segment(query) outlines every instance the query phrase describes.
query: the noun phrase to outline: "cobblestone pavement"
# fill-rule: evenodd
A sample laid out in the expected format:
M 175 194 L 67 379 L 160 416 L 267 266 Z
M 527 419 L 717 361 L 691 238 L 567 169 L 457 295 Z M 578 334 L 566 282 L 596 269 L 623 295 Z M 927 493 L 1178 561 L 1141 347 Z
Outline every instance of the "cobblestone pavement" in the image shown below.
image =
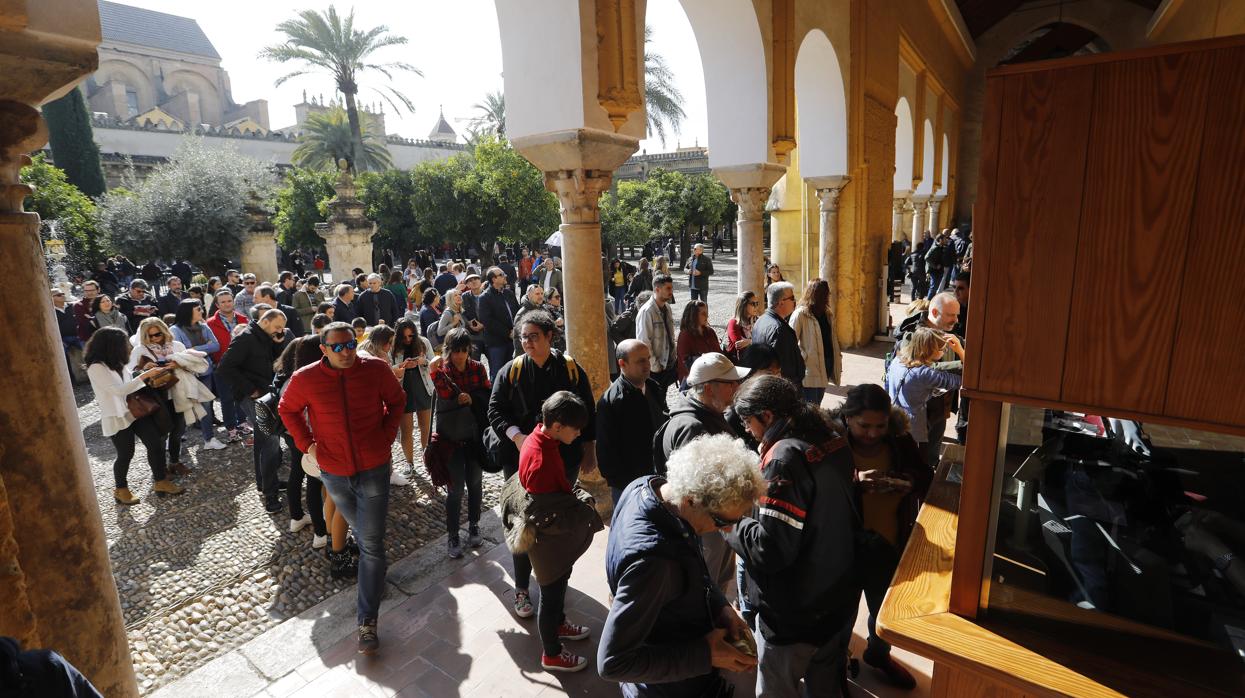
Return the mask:
M 351 585 L 349 581 L 331 581 L 323 551 L 311 549 L 312 529 L 289 533 L 287 511 L 269 516 L 256 490 L 250 449 L 237 442 L 220 451 L 204 451 L 197 427 L 188 428 L 183 447 L 183 460 L 195 472 L 178 480 L 186 489 L 185 495 L 158 498 L 151 490 L 151 476 L 144 449 L 138 448 L 128 473 L 131 490 L 143 501 L 132 507 L 117 506 L 112 497 L 112 465 L 116 450 L 100 431 L 98 409 L 89 386 L 79 386 L 75 395 L 139 684 L 145 694 L 177 678 Z M 393 489 L 388 525 L 387 550 L 391 563 L 405 557 L 443 533 L 443 496 L 431 487 L 416 441 L 415 475 L 411 486 Z M 736 282 L 735 257 L 719 253 L 709 301 L 712 323 L 721 335 L 733 309 Z M 485 474 L 485 507 L 495 506 L 501 485 L 501 476 Z M 676 323 L 688 295 L 686 277 L 676 273 Z M 394 446 L 394 464 L 405 463 L 399 447 Z

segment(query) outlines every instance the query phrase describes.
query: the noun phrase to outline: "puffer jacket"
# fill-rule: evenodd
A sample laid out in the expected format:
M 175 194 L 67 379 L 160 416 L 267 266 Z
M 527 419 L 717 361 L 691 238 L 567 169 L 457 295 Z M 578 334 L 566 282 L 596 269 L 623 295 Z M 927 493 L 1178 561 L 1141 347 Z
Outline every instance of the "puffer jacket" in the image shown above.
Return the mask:
M 802 439 L 785 437 L 779 431 L 779 436 L 762 444 L 762 471 L 768 487 L 752 517 L 746 517 L 724 537 L 744 562 L 750 579 L 749 596 L 753 606 L 759 609 L 758 626 L 766 639 L 775 644 L 805 643 L 822 645 L 855 614 L 862 589 L 855 573 L 855 550 L 853 542 L 860 529 L 852 482 L 854 464 L 846 438 L 838 436 L 816 446 Z
M 385 464 L 391 459 L 391 445 L 397 433 L 405 406 L 405 394 L 387 362 L 373 357 L 359 356 L 351 369 L 336 370 L 323 360 L 297 370 L 287 384 L 277 409 L 298 450 L 306 454 L 313 443 L 317 446 L 316 458 L 322 471 L 346 478 Z

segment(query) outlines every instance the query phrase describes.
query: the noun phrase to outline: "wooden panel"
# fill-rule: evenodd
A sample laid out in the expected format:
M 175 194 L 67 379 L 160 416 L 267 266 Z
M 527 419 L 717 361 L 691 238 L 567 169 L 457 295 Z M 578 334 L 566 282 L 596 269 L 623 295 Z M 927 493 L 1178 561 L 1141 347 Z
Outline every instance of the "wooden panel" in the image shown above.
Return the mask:
M 1240 211 L 1245 201 L 1245 177 L 1241 177 L 1245 156 L 1245 47 L 1216 51 L 1197 186 L 1176 331 L 1172 339 L 1172 364 L 1168 386 L 1165 412 L 1174 416 L 1245 426 L 1245 360 L 1241 357 L 1245 342 L 1245 325 L 1240 318 L 1245 296 L 1245 220 Z
M 970 286 L 970 307 L 979 309 L 969 314 L 966 342 L 968 347 L 981 347 L 985 317 L 990 296 L 988 284 L 991 261 L 990 246 L 996 237 L 992 223 L 995 212 L 995 198 L 999 143 L 1004 95 L 1005 81 L 997 79 L 987 80 L 984 105 L 978 192 L 973 211 L 974 228 L 972 232 L 974 248 L 973 272 L 979 279 Z M 976 387 L 982 352 L 975 350 L 967 352 L 964 367 L 964 387 Z
M 961 494 L 959 505 L 951 592 L 949 600 L 949 611 L 969 617 L 976 616 L 980 600 L 994 480 L 996 473 L 996 456 L 1000 434 L 1002 403 L 976 400 L 972 406 L 972 423 L 968 430 L 962 476 Z
M 1082 220 L 1062 389 L 1063 400 L 1156 413 L 1163 408 L 1170 363 L 1170 348 L 1180 301 L 1177 293 L 1187 241 L 1212 57 L 1204 51 L 1097 66 L 1093 118 L 1082 210 Z
M 957 511 L 960 494 L 960 487 L 946 481 L 946 474 L 953 460 L 963 461 L 947 455 L 942 462 L 920 511 L 911 537 L 903 553 L 877 620 L 879 631 L 883 633 L 888 622 L 947 611 L 951 587 L 953 552 L 956 540 Z
M 988 254 L 994 261 L 990 268 L 976 389 L 1055 400 L 1059 398 L 1072 289 L 1094 81 L 1094 67 L 1068 69 L 1007 77 L 1002 120 L 1005 126 L 999 144 L 997 177 L 992 230 L 997 231 Z
M 930 698 L 1028 698 L 1030 694 L 1014 690 L 973 672 L 955 668 L 945 664 L 935 664 L 930 689 Z

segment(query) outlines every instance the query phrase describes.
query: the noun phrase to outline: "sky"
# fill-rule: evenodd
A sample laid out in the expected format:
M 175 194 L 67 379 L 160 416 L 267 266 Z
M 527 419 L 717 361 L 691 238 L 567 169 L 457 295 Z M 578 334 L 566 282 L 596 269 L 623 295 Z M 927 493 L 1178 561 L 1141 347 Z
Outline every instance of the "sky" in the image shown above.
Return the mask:
M 399 72 L 391 85 L 413 100 L 416 112 L 397 114 L 385 105 L 387 131 L 409 138 L 426 138 L 432 130 L 442 107 L 451 126 L 462 135 L 467 129 L 466 121 L 476 114 L 472 107 L 489 92 L 502 89 L 502 59 L 494 0 L 355 0 L 356 26 L 371 27 L 385 23 L 393 34 L 407 37 L 408 45 L 387 48 L 376 54 L 379 62 L 400 60 L 419 68 L 424 77 Z M 302 94 L 332 96 L 334 89 L 331 79 L 313 74 L 293 79 L 276 88 L 273 82 L 293 67 L 256 58 L 261 48 L 282 41 L 276 25 L 304 9 L 326 10 L 329 3 L 309 0 L 217 0 L 191 3 L 184 0 L 117 0 L 121 3 L 196 19 L 215 47 L 230 78 L 233 100 L 240 104 L 256 99 L 267 99 L 271 126 L 279 129 L 295 123 L 293 106 L 302 100 Z M 703 75 L 694 36 L 678 0 L 648 0 L 647 20 L 655 32 L 650 48 L 665 57 L 684 100 L 685 119 L 679 135 L 669 134 L 665 147 L 655 138 L 642 141 L 640 148 L 651 153 L 674 150 L 677 145 L 707 145 L 707 123 Z M 381 96 L 371 89 L 388 83 L 384 75 L 372 73 L 362 79 L 359 99 L 363 104 L 381 103 Z M 352 4 L 337 2 L 338 12 L 347 13 Z

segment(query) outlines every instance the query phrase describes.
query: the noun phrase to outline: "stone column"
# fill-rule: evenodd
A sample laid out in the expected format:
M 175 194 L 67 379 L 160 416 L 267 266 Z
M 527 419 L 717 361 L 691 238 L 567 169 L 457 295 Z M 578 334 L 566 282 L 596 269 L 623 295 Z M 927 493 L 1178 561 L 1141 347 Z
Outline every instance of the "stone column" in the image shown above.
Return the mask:
M 561 215 L 565 320 L 568 352 L 578 361 L 588 375 L 595 394 L 599 396 L 609 384 L 609 369 L 605 341 L 606 331 L 604 309 L 605 297 L 600 259 L 602 254 L 599 197 L 611 184 L 611 173 L 607 171 L 576 169 L 546 172 L 546 184 L 558 197 Z
M 376 231 L 376 225 L 364 216 L 364 203 L 357 198 L 355 184 L 343 160 L 339 165 L 340 173 L 334 186 L 337 195 L 327 204 L 331 212 L 326 223 L 315 224 L 316 233 L 325 240 L 334 284 L 349 280 L 353 268 L 360 268 L 367 272 L 372 272 L 372 240 Z
M 928 196 L 912 196 L 913 215 L 912 222 L 912 244 L 914 250 L 921 241 L 924 233 L 927 229 L 926 221 Z
M 276 284 L 279 273 L 276 252 L 275 232 L 268 213 L 257 200 L 246 207 L 246 212 L 251 222 L 249 230 L 243 237 L 241 255 L 242 271 L 255 274 L 260 283 L 267 282 Z
M 820 244 L 819 277 L 829 282 L 831 294 L 831 308 L 837 308 L 838 262 L 838 214 L 839 198 L 843 188 L 851 181 L 849 176 L 838 176 L 809 179 L 815 188 L 820 205 Z
M 762 217 L 773 186 L 787 170 L 784 166 L 771 163 L 756 164 L 714 169 L 714 173 L 730 190 L 731 198 L 738 206 L 737 223 L 738 245 L 738 292 L 753 291 L 759 294 L 764 290 L 764 238 Z
M 904 215 L 905 206 L 907 202 L 906 198 L 901 197 L 893 198 L 893 210 L 892 233 L 891 241 L 896 242 L 905 240 L 907 236 L 906 232 L 903 227 Z
M 945 195 L 938 195 L 930 198 L 929 207 L 929 211 L 928 228 L 936 232 L 941 230 L 940 208 L 941 204 L 946 197 Z
M 109 558 L 104 529 L 65 361 L 55 360 L 62 352 L 51 303 L 37 302 L 10 317 L 0 339 L 0 359 L 5 367 L 5 389 L 0 396 L 0 542 L 0 635 L 12 635 L 31 648 L 53 648 L 66 657 L 106 696 L 139 696 Z M 12 288 L 45 289 L 48 283 L 39 235 L 39 216 L 21 210 L 30 188 L 19 183 L 18 170 L 31 160 L 25 155 L 47 142 L 47 130 L 37 110 L 24 103 L 0 100 L 0 278 Z

